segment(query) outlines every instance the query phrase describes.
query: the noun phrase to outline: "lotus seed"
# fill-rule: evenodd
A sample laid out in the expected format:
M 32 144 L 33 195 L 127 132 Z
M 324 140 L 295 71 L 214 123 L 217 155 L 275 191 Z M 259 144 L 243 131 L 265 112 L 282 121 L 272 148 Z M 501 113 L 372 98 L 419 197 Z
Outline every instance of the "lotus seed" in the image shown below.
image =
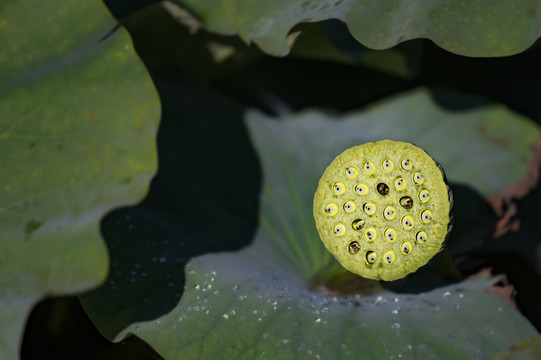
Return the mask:
M 346 229 L 344 225 L 342 224 L 337 224 L 333 229 L 334 236 L 335 235 L 337 236 L 341 236 L 345 235 Z
M 373 215 L 376 211 L 376 206 L 374 203 L 370 202 L 363 204 L 363 209 L 365 213 L 369 215 Z
M 349 179 L 353 179 L 357 177 L 358 175 L 358 171 L 355 167 L 349 166 L 350 167 L 346 167 L 345 172 L 346 177 Z
M 356 241 L 352 241 L 348 246 L 348 249 L 349 253 L 353 255 L 359 252 L 360 248 L 360 244 Z
M 400 177 L 395 180 L 394 185 L 395 189 L 399 191 L 404 190 L 406 187 L 406 183 L 404 179 Z
M 394 208 L 390 206 L 388 206 L 384 209 L 383 214 L 384 218 L 388 220 L 392 220 L 395 218 L 396 214 L 396 212 Z
M 377 236 L 377 233 L 375 228 L 370 228 L 365 231 L 364 235 L 367 241 L 371 242 L 375 240 Z
M 333 190 L 336 195 L 340 195 L 344 193 L 346 188 L 343 182 L 337 182 L 332 185 Z
M 330 203 L 325 206 L 324 211 L 327 215 L 331 216 L 335 216 L 338 212 L 338 207 L 337 205 L 333 203 Z
M 418 197 L 419 199 L 422 203 L 426 203 L 428 200 L 430 196 L 429 192 L 427 190 L 424 190 L 420 191 Z
M 387 241 L 394 242 L 396 238 L 396 232 L 394 229 L 390 228 L 389 228 L 387 229 L 386 229 L 384 234 Z
M 374 164 L 370 161 L 366 161 L 363 166 L 364 171 L 369 175 L 374 174 L 375 170 L 375 168 Z
M 391 172 L 394 166 L 393 162 L 389 159 L 385 159 L 382 164 L 382 167 L 385 172 Z
M 355 192 L 359 195 L 364 195 L 368 194 L 368 187 L 364 184 L 357 184 L 355 187 Z
M 399 202 L 402 207 L 406 209 L 411 209 L 413 205 L 413 200 L 412 198 L 408 196 L 403 196 L 405 197 L 400 198 Z
M 376 188 L 378 193 L 381 195 L 385 196 L 386 195 L 389 193 L 389 186 L 384 183 L 379 183 Z
M 374 264 L 376 262 L 377 256 L 375 252 L 373 251 L 368 251 L 366 254 L 366 262 L 369 264 Z
M 412 169 L 412 164 L 410 160 L 408 159 L 403 159 L 401 162 L 401 166 L 404 170 L 408 171 Z
M 395 255 L 393 251 L 388 251 L 384 254 L 383 258 L 384 262 L 388 264 L 392 264 L 393 263 L 395 259 Z
M 352 227 L 354 230 L 358 230 L 362 229 L 365 224 L 365 221 L 361 219 L 357 219 L 352 222 Z
M 356 210 L 356 206 L 354 202 L 350 200 L 344 203 L 343 208 L 346 213 L 350 213 Z

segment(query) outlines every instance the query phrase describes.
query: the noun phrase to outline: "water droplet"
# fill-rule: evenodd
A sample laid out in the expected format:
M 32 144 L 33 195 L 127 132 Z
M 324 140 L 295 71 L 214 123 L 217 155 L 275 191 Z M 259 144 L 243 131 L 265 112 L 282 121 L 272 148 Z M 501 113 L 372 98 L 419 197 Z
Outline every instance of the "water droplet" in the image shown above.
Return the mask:
M 443 293 L 443 297 L 446 298 L 447 298 L 451 295 L 450 291 L 447 291 Z
M 409 344 L 407 345 L 406 345 L 404 349 L 409 351 L 413 350 L 413 346 Z
M 398 323 L 394 323 L 392 326 L 393 329 L 400 329 L 400 324 Z
M 166 257 L 162 257 L 159 259 L 160 263 L 164 263 L 166 261 Z
M 229 319 L 229 315 L 228 314 L 224 314 L 223 313 L 222 318 L 225 320 Z
M 291 341 L 288 339 L 283 339 L 281 340 L 282 344 L 286 345 Z
M 393 310 L 392 311 L 393 314 L 398 314 L 398 309 L 395 309 Z
M 194 288 L 196 290 L 200 290 L 200 286 L 201 285 L 198 284 L 194 285 L 193 289 Z
M 433 310 L 435 314 L 436 313 L 439 313 L 440 311 L 440 310 L 439 306 L 435 306 Z
M 321 323 L 321 318 L 317 317 L 319 318 L 315 318 L 314 322 L 317 324 Z

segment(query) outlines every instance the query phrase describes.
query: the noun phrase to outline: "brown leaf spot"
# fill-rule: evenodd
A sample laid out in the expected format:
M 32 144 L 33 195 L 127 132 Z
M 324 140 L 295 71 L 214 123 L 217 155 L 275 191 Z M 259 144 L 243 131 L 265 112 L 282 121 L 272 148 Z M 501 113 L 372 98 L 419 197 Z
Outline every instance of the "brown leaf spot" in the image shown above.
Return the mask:
M 532 146 L 533 156 L 528 168 L 526 175 L 518 182 L 503 189 L 498 193 L 487 197 L 487 201 L 500 219 L 497 224 L 493 237 L 495 238 L 501 236 L 510 231 L 517 231 L 520 226 L 520 222 L 512 217 L 516 214 L 517 209 L 514 201 L 527 195 L 537 184 L 539 180 L 541 165 L 541 137 Z
M 472 280 L 486 278 L 491 278 L 490 285 L 484 292 L 497 296 L 503 300 L 513 308 L 517 309 L 516 303 L 515 301 L 516 291 L 513 285 L 509 284 L 507 277 L 503 274 L 492 276 L 492 268 L 485 268 L 480 270 L 477 274 L 472 275 L 467 279 Z

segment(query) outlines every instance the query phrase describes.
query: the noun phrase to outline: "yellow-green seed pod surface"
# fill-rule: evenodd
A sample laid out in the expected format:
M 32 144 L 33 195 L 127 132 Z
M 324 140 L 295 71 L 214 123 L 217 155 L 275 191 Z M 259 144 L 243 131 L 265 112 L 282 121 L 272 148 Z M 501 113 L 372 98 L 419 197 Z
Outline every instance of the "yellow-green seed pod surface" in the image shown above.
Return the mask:
M 452 195 L 441 167 L 423 150 L 409 143 L 387 140 L 352 147 L 343 152 L 328 166 L 319 182 L 314 199 L 314 216 L 318 232 L 325 246 L 346 269 L 366 278 L 389 281 L 400 279 L 424 265 L 441 249 L 450 228 L 450 212 L 452 204 Z

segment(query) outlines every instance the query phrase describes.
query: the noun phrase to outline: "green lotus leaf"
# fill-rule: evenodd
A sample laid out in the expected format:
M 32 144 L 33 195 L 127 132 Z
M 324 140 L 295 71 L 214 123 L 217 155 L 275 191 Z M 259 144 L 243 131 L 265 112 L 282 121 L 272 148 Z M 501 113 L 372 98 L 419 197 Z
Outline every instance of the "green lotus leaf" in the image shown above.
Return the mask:
M 333 261 L 317 236 L 312 215 L 312 201 L 318 180 L 326 166 L 340 151 L 353 145 L 386 137 L 410 141 L 442 157 L 449 175 L 490 193 L 524 175 L 528 160 L 529 144 L 513 140 L 513 134 L 497 125 L 502 121 L 513 121 L 519 134 L 528 133 L 535 140 L 539 130 L 524 118 L 500 106 L 492 106 L 454 113 L 436 106 L 427 90 L 420 89 L 381 102 L 364 111 L 337 118 L 314 110 L 277 120 L 257 112 L 246 113 L 246 123 L 263 168 L 264 182 L 261 198 L 260 227 L 252 244 L 240 251 L 215 253 L 193 258 L 185 268 L 186 280 L 180 266 L 188 238 L 221 231 L 216 244 L 229 240 L 232 231 L 242 235 L 233 215 L 224 212 L 233 225 L 221 227 L 221 216 L 215 216 L 205 223 L 195 208 L 210 210 L 221 203 L 216 195 L 205 197 L 205 191 L 215 191 L 205 186 L 205 175 L 196 189 L 187 188 L 182 176 L 177 176 L 179 194 L 189 193 L 197 202 L 184 202 L 179 216 L 198 215 L 186 226 L 178 223 L 178 216 L 165 212 L 152 220 L 163 231 L 154 237 L 149 229 L 135 229 L 140 225 L 134 218 L 118 219 L 117 230 L 122 239 L 110 239 L 110 245 L 118 254 L 113 276 L 102 289 L 82 297 L 83 304 L 99 330 L 112 340 L 119 341 L 132 334 L 141 338 L 167 359 L 195 358 L 199 359 L 230 358 L 248 359 L 261 358 L 335 358 L 384 357 L 461 359 L 466 358 L 486 358 L 518 341 L 534 336 L 537 332 L 526 319 L 501 299 L 486 292 L 498 279 L 470 280 L 418 294 L 398 294 L 381 290 L 373 296 L 347 298 L 314 291 L 307 285 L 312 276 Z M 491 159 L 516 166 L 516 177 L 491 166 Z M 500 147 L 491 140 L 509 134 L 513 146 Z M 209 112 L 208 122 L 223 104 L 217 100 L 211 109 L 200 108 L 198 114 Z M 211 176 L 209 180 L 227 192 L 233 184 Z M 156 301 L 157 297 L 179 302 L 170 308 Z M 145 304 L 162 305 L 161 309 L 149 309 L 141 316 Z M 468 137 L 466 132 L 484 123 L 485 131 L 475 131 Z M 140 209 L 131 212 L 142 219 L 151 217 Z M 205 161 L 200 170 L 219 170 Z M 130 252 L 121 251 L 119 245 L 137 246 Z M 238 202 L 229 197 L 228 207 L 238 209 Z M 475 141 L 476 156 L 471 156 L 470 139 Z M 239 195 L 248 182 L 236 183 Z M 479 183 L 488 178 L 492 181 L 488 187 Z M 208 142 L 198 153 L 214 145 Z M 524 163 L 513 162 L 525 155 Z M 450 157 L 445 157 L 443 151 L 451 151 Z
M 337 0 L 332 2 L 321 0 L 281 0 L 277 1 L 253 0 L 176 0 L 198 15 L 210 29 L 223 34 L 231 34 L 236 33 L 247 42 L 253 41 L 270 54 L 281 56 L 286 55 L 289 51 L 286 38 L 291 30 L 296 24 L 335 18 L 346 23 L 354 37 L 365 46 L 376 49 L 389 48 L 403 41 L 416 38 L 428 38 L 446 50 L 461 55 L 485 57 L 492 56 L 504 56 L 518 53 L 528 48 L 541 36 L 540 18 L 541 1 L 525 0 L 509 2 L 468 1 L 456 2 L 448 0 L 407 2 L 395 0 L 385 2 L 370 0 Z
M 100 233 L 100 218 L 113 207 L 136 202 L 144 195 L 157 166 L 155 139 L 160 109 L 157 94 L 143 65 L 136 55 L 126 32 L 116 28 L 117 24 L 101 1 L 44 1 L 40 2 L 8 0 L 0 4 L 0 158 L 2 167 L 0 177 L 0 318 L 0 359 L 16 358 L 25 320 L 32 306 L 43 296 L 80 292 L 103 282 L 108 270 L 108 255 Z

